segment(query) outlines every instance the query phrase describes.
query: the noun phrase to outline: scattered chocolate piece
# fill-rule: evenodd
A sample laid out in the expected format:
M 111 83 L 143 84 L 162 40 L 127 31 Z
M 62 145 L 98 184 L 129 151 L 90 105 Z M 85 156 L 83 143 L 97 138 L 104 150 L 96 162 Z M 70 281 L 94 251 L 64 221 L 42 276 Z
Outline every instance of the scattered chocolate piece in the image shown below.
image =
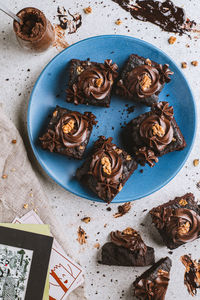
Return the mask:
M 131 208 L 131 202 L 126 202 L 128 203 L 124 203 L 123 205 L 118 206 L 118 213 L 115 213 L 113 216 L 116 218 L 120 217 L 124 215 L 129 212 L 129 211 Z
M 177 38 L 173 36 L 171 36 L 168 40 L 169 44 L 174 44 L 175 43 Z
M 193 159 L 193 164 L 195 167 L 199 165 L 199 159 L 195 159 L 194 161 Z
M 198 67 L 198 61 L 194 60 L 196 61 L 192 61 L 191 64 L 196 67 L 197 65 Z
M 86 224 L 90 222 L 91 220 L 91 218 L 89 217 L 85 217 L 80 220 L 86 223 Z
M 200 189 L 200 181 L 196 183 L 197 188 Z
M 85 233 L 84 229 L 80 228 L 82 227 L 80 225 L 77 232 L 78 234 L 78 239 L 77 237 L 78 242 L 82 245 L 86 243 L 86 231 Z
M 93 13 L 92 12 L 92 8 L 90 6 L 86 8 L 84 8 L 84 12 L 87 14 Z
M 187 63 L 186 62 L 182 62 L 181 65 L 182 68 L 187 68 Z
M 134 295 L 137 299 L 142 300 L 164 300 L 168 286 L 170 278 L 171 260 L 169 257 L 166 257 L 161 259 L 150 268 L 137 278 L 133 284 L 133 289 Z
M 68 30 L 68 34 L 72 34 L 75 33 L 82 24 L 82 18 L 81 14 L 78 13 L 72 14 L 63 7 L 58 7 L 57 10 L 58 15 L 57 16 L 59 20 L 60 23 L 59 24 L 60 27 L 65 30 Z
M 107 211 L 111 211 L 111 207 L 107 207 L 106 209 Z
M 200 288 L 200 261 L 192 260 L 190 255 L 184 255 L 180 258 L 181 260 L 181 261 L 184 265 L 186 269 L 185 270 L 184 279 L 184 283 L 186 286 L 190 295 L 195 296 L 197 293 L 197 288 Z
M 148 265 L 153 264 L 155 260 L 154 253 L 154 249 L 146 245 L 137 231 L 131 228 L 126 228 L 125 230 L 112 232 L 110 234 L 111 241 L 104 244 L 101 250 L 101 258 L 100 263 L 108 265 L 129 266 L 144 266 Z
M 174 249 L 184 244 L 195 240 L 200 237 L 200 208 L 194 198 L 194 196 L 192 193 L 188 193 L 183 196 L 178 197 L 164 204 L 154 208 L 150 212 L 152 221 L 156 227 L 162 238 L 167 247 L 171 249 Z

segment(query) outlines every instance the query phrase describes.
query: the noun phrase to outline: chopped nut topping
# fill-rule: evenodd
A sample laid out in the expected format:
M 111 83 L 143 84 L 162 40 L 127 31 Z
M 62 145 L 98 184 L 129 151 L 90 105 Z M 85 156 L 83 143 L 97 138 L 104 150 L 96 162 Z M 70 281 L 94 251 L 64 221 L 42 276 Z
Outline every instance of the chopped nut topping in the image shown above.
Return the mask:
M 28 209 L 28 204 L 27 203 L 23 205 L 24 209 Z
M 198 67 L 198 61 L 192 61 L 191 64 L 196 67 L 197 65 Z
M 84 8 L 84 12 L 87 14 L 93 13 L 92 12 L 92 8 L 90 6 L 86 8 Z
M 127 155 L 126 158 L 127 161 L 129 161 L 133 158 L 129 155 Z
M 176 140 L 176 138 L 173 137 L 172 140 L 174 143 Z
M 120 182 L 120 184 L 118 190 L 120 192 L 122 190 L 123 186 Z
M 14 138 L 12 141 L 12 144 L 16 144 L 17 142 L 16 138 L 15 140 Z
M 121 25 L 122 24 L 122 20 L 118 19 L 115 21 L 116 26 L 117 25 Z
M 152 64 L 150 59 L 148 57 L 145 62 L 147 65 L 151 66 Z
M 81 150 L 85 148 L 82 146 L 79 147 L 80 151 Z
M 168 277 L 169 276 L 169 272 L 165 271 L 166 270 L 159 269 L 158 271 L 158 275 L 161 276 L 163 276 Z
M 99 243 L 95 243 L 97 244 L 94 244 L 94 248 L 100 249 L 98 248 L 100 248 L 100 244 Z
M 118 148 L 116 148 L 115 151 L 117 154 L 121 154 L 122 152 L 122 150 Z
M 157 123 L 152 126 L 153 135 L 158 135 L 156 136 L 163 137 L 165 133 L 165 132 L 163 127 Z
M 77 69 L 77 74 L 80 75 L 84 70 L 85 69 L 81 66 L 78 66 Z
M 110 160 L 109 159 L 108 157 L 104 157 L 101 159 L 101 163 L 103 166 L 103 172 L 109 175 L 112 173 Z
M 53 117 L 57 117 L 58 111 L 56 109 L 53 113 Z
M 101 78 L 97 78 L 99 79 L 96 79 L 95 83 L 97 87 L 101 87 L 103 82 L 103 79 Z
M 80 225 L 77 232 L 78 234 L 78 239 L 77 237 L 78 242 L 82 245 L 86 243 L 86 233 L 85 232 L 81 227 Z
M 177 38 L 173 36 L 171 36 L 168 40 L 169 44 L 174 44 L 175 43 Z
M 86 223 L 88 223 L 92 220 L 91 219 L 90 217 L 83 217 L 85 218 L 82 219 L 80 220 Z
M 115 218 L 121 217 L 122 216 L 126 214 L 131 208 L 131 204 L 130 202 L 126 202 L 128 203 L 124 203 L 123 205 L 118 206 L 118 212 L 113 215 Z
M 63 132 L 66 134 L 70 133 L 74 127 L 75 123 L 75 122 L 72 118 L 69 122 L 62 127 Z
M 128 235 L 136 234 L 137 233 L 133 228 L 129 227 L 122 231 L 123 234 Z
M 187 221 L 185 224 L 181 225 L 178 229 L 178 233 L 181 235 L 183 235 L 189 232 L 190 228 L 190 223 Z
M 182 68 L 187 68 L 187 63 L 186 62 L 182 62 L 181 65 Z
M 5 174 L 3 176 L 2 174 L 2 179 L 5 179 L 9 176 Z
M 142 90 L 146 90 L 147 89 L 151 86 L 152 82 L 152 81 L 150 77 L 147 73 L 145 73 L 139 83 Z
M 180 205 L 182 206 L 186 206 L 188 202 L 187 203 L 186 199 L 181 199 L 179 202 Z
M 199 165 L 199 159 L 195 159 L 193 162 L 193 164 L 195 167 Z

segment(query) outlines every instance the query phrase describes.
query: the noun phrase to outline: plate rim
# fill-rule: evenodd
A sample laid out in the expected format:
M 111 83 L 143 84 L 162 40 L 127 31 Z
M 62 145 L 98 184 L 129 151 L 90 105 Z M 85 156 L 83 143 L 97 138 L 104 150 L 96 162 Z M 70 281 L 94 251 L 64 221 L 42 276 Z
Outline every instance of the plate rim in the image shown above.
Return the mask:
M 77 192 L 65 186 L 52 176 L 44 164 L 39 155 L 32 140 L 32 136 L 30 128 L 30 124 L 31 104 L 33 100 L 33 96 L 38 83 L 40 79 L 43 75 L 50 64 L 65 52 L 66 52 L 73 47 L 81 43 L 85 42 L 89 40 L 99 39 L 114 38 L 118 38 L 127 39 L 139 42 L 141 44 L 146 45 L 151 48 L 165 56 L 171 61 L 180 72 L 189 91 L 191 95 L 194 111 L 194 130 L 190 148 L 187 153 L 183 161 L 176 170 L 170 177 L 155 188 L 149 192 L 148 192 L 143 195 L 136 198 L 132 199 L 132 197 L 125 200 L 120 200 L 116 202 L 114 200 L 109 204 L 116 203 L 123 203 L 138 200 L 146 197 L 153 194 L 161 189 L 168 184 L 171 180 L 175 178 L 187 161 L 190 154 L 193 148 L 196 136 L 197 128 L 197 110 L 195 98 L 192 90 L 189 83 L 186 78 L 186 77 L 182 71 L 173 59 L 166 53 L 162 50 L 156 46 L 144 40 L 130 36 L 124 35 L 110 34 L 105 35 L 101 35 L 89 37 L 81 40 L 71 45 L 53 57 L 47 64 L 39 75 L 34 85 L 29 98 L 27 114 L 27 128 L 29 140 L 34 155 L 44 171 L 54 182 L 60 186 L 65 190 L 75 195 L 88 200 L 98 202 L 103 204 L 107 203 L 100 199 L 93 199 L 88 195 L 84 195 L 80 192 Z

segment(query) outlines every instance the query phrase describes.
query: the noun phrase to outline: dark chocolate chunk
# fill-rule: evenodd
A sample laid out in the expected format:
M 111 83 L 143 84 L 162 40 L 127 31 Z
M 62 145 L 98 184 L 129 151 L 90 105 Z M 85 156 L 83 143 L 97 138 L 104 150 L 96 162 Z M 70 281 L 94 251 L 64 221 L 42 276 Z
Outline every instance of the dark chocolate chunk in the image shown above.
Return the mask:
M 95 120 L 96 117 L 90 112 L 86 112 L 83 114 L 63 108 L 57 106 L 53 113 L 50 121 L 46 131 L 39 139 L 42 148 L 50 151 L 51 152 L 55 152 L 71 157 L 78 159 L 82 158 L 90 138 L 93 127 L 97 122 Z
M 102 135 L 95 143 L 92 153 L 86 160 L 84 164 L 77 170 L 76 175 L 79 180 L 86 186 L 90 189 L 102 199 L 108 203 L 110 203 L 113 199 L 121 190 L 125 183 L 137 167 L 137 163 L 129 154 L 112 143 L 112 138 L 107 139 Z
M 112 241 L 104 244 L 101 250 L 101 259 L 100 263 L 108 265 L 129 266 L 145 266 L 153 264 L 155 261 L 154 253 L 154 249 L 150 247 L 146 246 L 138 232 L 131 228 L 128 228 L 123 231 L 119 231 L 111 232 L 110 236 Z
M 153 208 L 150 212 L 152 219 L 152 221 L 156 227 L 162 238 L 167 247 L 171 249 L 174 249 L 188 242 L 190 242 L 200 237 L 200 209 L 197 203 L 194 199 L 194 195 L 192 193 L 188 193 L 181 197 L 176 197 L 175 199 L 157 207 Z
M 170 257 L 166 257 L 161 259 L 150 268 L 137 278 L 133 284 L 133 289 L 134 295 L 137 299 L 142 300 L 164 300 L 168 286 L 170 274 L 171 265 L 172 263 Z

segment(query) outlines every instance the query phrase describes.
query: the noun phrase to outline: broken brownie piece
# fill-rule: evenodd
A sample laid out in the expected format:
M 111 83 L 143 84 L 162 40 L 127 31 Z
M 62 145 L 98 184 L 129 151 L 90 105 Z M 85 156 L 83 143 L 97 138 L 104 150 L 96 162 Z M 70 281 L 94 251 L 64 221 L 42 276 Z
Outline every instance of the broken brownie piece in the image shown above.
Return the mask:
M 153 222 L 160 234 L 164 242 L 169 249 L 174 249 L 188 242 L 190 242 L 200 237 L 200 209 L 197 203 L 194 199 L 194 195 L 192 193 L 188 193 L 181 197 L 176 197 L 175 199 L 157 207 L 153 208 L 150 212 Z
M 149 265 L 154 264 L 155 260 L 154 253 L 154 248 L 146 246 L 139 233 L 135 230 L 131 228 L 128 228 L 123 231 L 116 231 L 110 233 L 111 241 L 103 245 L 101 252 L 101 259 L 100 263 L 108 265 L 129 266 L 145 266 Z
M 115 144 L 112 143 L 112 139 L 111 137 L 107 139 L 103 136 L 100 136 L 98 140 L 95 142 L 92 154 L 88 157 L 82 166 L 77 170 L 76 175 L 79 180 L 86 186 L 90 189 L 102 199 L 108 203 L 110 203 L 113 199 L 121 190 L 125 183 L 137 167 L 137 164 L 135 160 L 123 150 L 118 148 Z
M 39 138 L 42 148 L 50 151 L 51 152 L 55 152 L 71 157 L 78 159 L 82 158 L 90 138 L 93 127 L 97 122 L 95 120 L 96 117 L 90 112 L 86 112 L 83 114 L 63 108 L 57 106 L 53 113 L 50 121 L 47 128 L 46 132 Z
M 92 105 L 109 107 L 110 103 L 111 93 L 114 81 L 118 75 L 117 71 L 118 67 L 116 63 L 112 63 L 112 60 L 107 59 L 104 63 L 100 63 L 88 61 L 81 61 L 77 59 L 72 59 L 70 67 L 70 74 L 69 83 L 67 91 L 67 102 L 71 102 L 75 104 L 88 104 Z
M 150 60 L 151 59 L 146 59 L 137 55 L 132 54 L 127 61 L 123 70 L 121 74 L 121 77 L 117 83 L 116 94 L 123 97 L 127 97 L 139 103 L 143 103 L 150 106 L 158 101 L 158 96 L 161 91 L 166 83 L 170 82 L 170 77 L 168 76 L 174 73 L 169 69 L 169 65 L 166 64 L 162 65 Z
M 134 119 L 129 122 L 124 131 L 124 138 L 127 145 L 129 151 L 135 155 L 137 160 L 141 165 L 145 165 L 147 162 L 152 168 L 158 160 L 158 157 L 170 152 L 176 151 L 180 151 L 186 147 L 186 143 L 184 138 L 175 120 L 172 106 L 169 106 L 169 103 L 164 101 L 165 102 L 159 102 L 152 106 L 151 111 L 140 115 Z
M 192 258 L 188 255 L 183 255 L 181 258 L 181 260 L 185 267 L 184 282 L 188 290 L 189 294 L 192 294 L 190 295 L 195 296 L 197 293 L 197 288 L 200 288 L 200 260 L 198 261 L 190 259 Z
M 137 278 L 133 284 L 133 289 L 134 295 L 137 299 L 142 300 L 164 300 L 168 286 L 170 275 L 171 264 L 172 264 L 170 257 L 166 257 L 161 259 L 150 268 Z

